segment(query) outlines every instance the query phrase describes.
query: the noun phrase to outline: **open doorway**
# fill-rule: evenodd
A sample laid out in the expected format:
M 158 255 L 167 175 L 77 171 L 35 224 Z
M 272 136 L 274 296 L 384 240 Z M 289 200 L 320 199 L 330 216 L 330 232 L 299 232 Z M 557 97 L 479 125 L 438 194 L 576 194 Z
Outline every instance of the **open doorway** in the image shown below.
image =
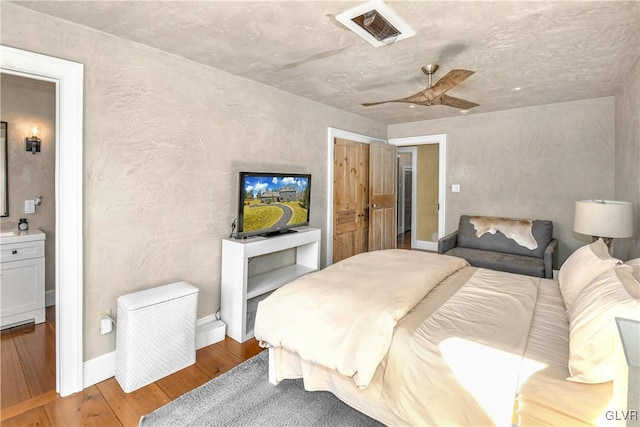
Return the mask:
M 2 363 L 2 410 L 40 395 L 56 390 L 55 292 L 56 248 L 55 221 L 55 159 L 56 92 L 54 83 L 0 72 L 2 121 L 6 123 L 7 183 L 6 192 L 8 203 L 2 222 L 2 232 L 17 232 L 20 219 L 27 219 L 28 229 L 19 234 L 30 241 L 9 243 L 16 252 L 34 250 L 33 255 L 29 252 L 3 263 L 2 335 L 3 359 L 6 363 Z M 31 137 L 35 127 L 39 141 L 38 152 L 25 151 L 25 137 Z M 32 211 L 26 212 L 25 201 L 37 200 Z
M 398 247 L 436 251 L 438 239 L 444 235 L 445 225 L 445 179 L 446 135 L 427 136 L 390 139 L 388 143 L 398 145 Z
M 63 397 L 83 390 L 83 312 L 82 308 L 83 292 L 82 172 L 83 146 L 83 64 L 0 45 L 0 68 L 2 73 L 55 83 L 56 101 L 55 149 L 56 154 L 55 179 L 56 204 L 55 209 L 56 258 L 55 263 L 55 301 L 56 391 Z

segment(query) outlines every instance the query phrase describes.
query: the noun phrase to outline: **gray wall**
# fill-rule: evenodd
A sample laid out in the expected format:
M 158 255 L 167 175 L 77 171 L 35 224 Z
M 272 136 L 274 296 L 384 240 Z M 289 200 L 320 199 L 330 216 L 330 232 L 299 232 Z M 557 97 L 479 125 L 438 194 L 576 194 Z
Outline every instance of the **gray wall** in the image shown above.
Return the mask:
M 615 239 L 612 250 L 614 255 L 624 260 L 640 257 L 640 63 L 637 62 L 634 67 L 627 75 L 624 83 L 616 96 L 615 115 L 616 144 L 615 149 L 615 199 L 632 202 L 634 211 L 634 237 L 630 239 Z
M 436 134 L 447 134 L 447 158 L 446 231 L 450 232 L 456 230 L 460 214 L 488 215 L 552 220 L 554 224 L 554 235 L 560 240 L 559 261 L 563 262 L 574 249 L 591 240 L 588 236 L 575 235 L 572 230 L 575 200 L 587 198 L 612 198 L 614 194 L 614 98 L 604 98 L 532 107 L 419 122 L 389 125 L 389 138 Z M 451 193 L 451 184 L 461 184 L 461 193 Z
M 55 290 L 55 155 L 56 151 L 55 142 L 55 87 L 53 83 L 40 81 L 2 73 L 0 80 L 0 118 L 8 123 L 8 174 L 9 216 L 1 219 L 1 230 L 16 230 L 20 218 L 27 218 L 31 229 L 39 228 L 46 234 L 45 247 L 45 291 Z M 41 152 L 34 154 L 25 150 L 25 137 L 31 136 L 31 130 L 35 125 L 38 129 L 38 136 L 41 140 Z M 34 199 L 36 195 L 43 195 L 43 201 L 34 214 L 24 214 L 24 201 Z
M 4 2 L 2 6 L 1 37 L 5 45 L 84 63 L 84 355 L 86 360 L 115 350 L 115 334 L 100 336 L 98 327 L 99 313 L 110 308 L 115 312 L 117 297 L 126 293 L 178 280 L 188 280 L 200 289 L 198 317 L 212 314 L 220 307 L 220 239 L 228 236 L 237 204 L 237 173 L 242 170 L 305 172 L 313 174 L 311 226 L 324 228 L 327 208 L 327 127 L 334 127 L 386 139 L 386 125 L 339 110 L 153 49 L 47 16 Z

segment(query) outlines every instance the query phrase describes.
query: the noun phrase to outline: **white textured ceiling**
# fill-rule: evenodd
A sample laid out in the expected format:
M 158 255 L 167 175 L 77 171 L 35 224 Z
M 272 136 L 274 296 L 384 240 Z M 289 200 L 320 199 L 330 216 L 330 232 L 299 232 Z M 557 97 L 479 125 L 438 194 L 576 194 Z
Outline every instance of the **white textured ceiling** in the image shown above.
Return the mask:
M 446 94 L 479 103 L 470 114 L 528 106 L 615 95 L 623 77 L 640 57 L 640 2 L 636 1 L 386 1 L 416 32 L 416 36 L 379 48 L 373 47 L 337 22 L 334 16 L 362 2 L 306 1 L 206 1 L 202 2 L 106 1 L 50 1 L 15 2 L 19 5 L 153 47 L 326 104 L 389 124 L 432 119 L 460 115 L 455 108 L 440 105 L 427 107 L 396 103 L 365 107 L 361 103 L 406 97 L 427 87 L 427 77 L 420 71 L 423 65 L 436 62 L 441 68 L 434 76 L 434 82 L 453 68 L 475 70 L 475 74 Z

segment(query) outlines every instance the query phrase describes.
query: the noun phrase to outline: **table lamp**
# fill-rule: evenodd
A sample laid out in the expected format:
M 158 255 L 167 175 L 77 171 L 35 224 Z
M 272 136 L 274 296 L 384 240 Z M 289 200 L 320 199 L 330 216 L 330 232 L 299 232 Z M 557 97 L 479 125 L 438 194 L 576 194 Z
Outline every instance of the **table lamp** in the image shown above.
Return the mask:
M 575 202 L 574 231 L 581 234 L 591 235 L 594 241 L 601 237 L 609 249 L 613 238 L 625 238 L 633 236 L 632 211 L 632 207 L 631 203 L 623 201 L 603 200 L 581 200 Z

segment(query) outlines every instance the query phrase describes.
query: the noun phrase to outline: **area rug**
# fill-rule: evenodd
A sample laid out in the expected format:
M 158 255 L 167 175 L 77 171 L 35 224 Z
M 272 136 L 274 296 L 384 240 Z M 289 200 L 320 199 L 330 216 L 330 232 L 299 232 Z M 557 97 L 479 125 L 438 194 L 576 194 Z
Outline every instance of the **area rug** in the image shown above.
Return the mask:
M 143 427 L 212 426 L 383 426 L 379 422 L 350 407 L 328 392 L 320 391 L 309 392 L 305 390 L 301 379 L 281 381 L 276 387 L 268 382 L 268 351 L 263 351 L 235 368 L 182 396 L 148 415 L 142 417 L 139 425 Z

